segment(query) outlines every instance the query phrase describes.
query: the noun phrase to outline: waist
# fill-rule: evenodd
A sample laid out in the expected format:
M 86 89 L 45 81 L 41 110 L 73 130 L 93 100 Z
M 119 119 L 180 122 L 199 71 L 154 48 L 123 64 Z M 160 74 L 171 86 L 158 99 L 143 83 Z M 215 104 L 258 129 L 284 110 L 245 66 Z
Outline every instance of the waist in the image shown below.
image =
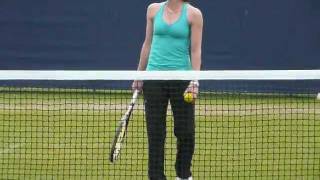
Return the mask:
M 185 38 L 176 38 L 168 36 L 159 36 L 155 35 L 153 38 L 153 42 L 152 43 L 148 61 L 147 70 L 191 70 L 190 55 L 190 40 Z

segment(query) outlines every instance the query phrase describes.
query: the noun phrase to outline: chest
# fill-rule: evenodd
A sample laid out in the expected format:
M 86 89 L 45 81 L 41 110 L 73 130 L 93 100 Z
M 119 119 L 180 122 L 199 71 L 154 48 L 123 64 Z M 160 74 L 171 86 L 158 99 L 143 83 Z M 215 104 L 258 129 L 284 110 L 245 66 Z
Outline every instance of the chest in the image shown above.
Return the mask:
M 190 26 L 187 17 L 183 14 L 182 14 L 178 17 L 176 17 L 176 20 L 170 24 L 165 20 L 163 15 L 164 14 L 160 13 L 155 17 L 154 22 L 154 35 L 161 36 L 163 36 L 175 38 L 189 38 L 190 36 Z

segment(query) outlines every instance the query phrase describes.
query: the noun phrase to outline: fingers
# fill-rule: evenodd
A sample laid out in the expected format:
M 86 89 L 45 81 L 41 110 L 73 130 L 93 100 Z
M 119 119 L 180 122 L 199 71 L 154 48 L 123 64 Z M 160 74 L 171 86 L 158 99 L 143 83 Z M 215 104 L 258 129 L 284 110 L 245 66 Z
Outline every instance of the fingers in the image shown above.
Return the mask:
M 135 80 L 132 84 L 132 88 L 133 92 L 135 90 L 137 90 L 141 92 L 143 87 L 143 81 L 139 81 Z
M 135 80 L 132 84 L 132 91 L 136 90 L 137 88 L 138 90 L 137 83 Z
M 188 93 L 192 93 L 194 99 L 196 99 L 198 97 L 199 89 L 198 87 L 193 85 L 189 85 L 187 89 L 185 90 L 184 94 Z

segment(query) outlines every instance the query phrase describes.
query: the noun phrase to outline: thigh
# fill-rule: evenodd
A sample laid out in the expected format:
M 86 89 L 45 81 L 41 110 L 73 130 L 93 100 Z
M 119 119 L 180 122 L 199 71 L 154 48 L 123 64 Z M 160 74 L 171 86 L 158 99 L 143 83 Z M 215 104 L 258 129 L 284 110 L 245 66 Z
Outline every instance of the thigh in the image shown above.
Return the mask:
M 159 134 L 163 135 L 166 124 L 165 122 L 166 118 L 167 109 L 168 103 L 168 93 L 165 87 L 165 82 L 159 81 L 145 81 L 144 84 L 143 88 L 144 100 L 146 117 L 148 133 L 149 135 L 154 134 Z
M 195 124 L 194 126 L 195 112 L 194 104 L 185 102 L 184 99 L 183 94 L 187 87 L 189 83 L 189 81 L 175 81 L 171 83 L 170 88 L 170 101 L 174 117 L 175 134 L 179 136 L 181 134 L 193 134 L 194 132 Z
M 165 101 L 163 100 L 168 99 L 168 93 L 166 90 L 166 84 L 164 81 L 148 80 L 149 81 L 144 81 L 143 88 L 143 93 L 145 101 L 150 101 L 154 103 L 155 103 L 159 100 Z

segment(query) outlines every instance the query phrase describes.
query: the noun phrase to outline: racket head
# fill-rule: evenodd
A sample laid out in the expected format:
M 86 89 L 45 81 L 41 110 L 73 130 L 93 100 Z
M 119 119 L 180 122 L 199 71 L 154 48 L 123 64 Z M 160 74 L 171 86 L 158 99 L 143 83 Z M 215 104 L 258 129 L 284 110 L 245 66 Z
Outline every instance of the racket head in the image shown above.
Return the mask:
M 124 121 L 120 121 L 120 123 L 118 127 L 117 128 L 115 136 L 113 140 L 112 146 L 111 149 L 110 156 L 109 158 L 112 163 L 114 163 L 118 158 L 119 157 L 122 144 L 123 141 L 126 134 L 127 128 L 127 122 L 125 119 Z

